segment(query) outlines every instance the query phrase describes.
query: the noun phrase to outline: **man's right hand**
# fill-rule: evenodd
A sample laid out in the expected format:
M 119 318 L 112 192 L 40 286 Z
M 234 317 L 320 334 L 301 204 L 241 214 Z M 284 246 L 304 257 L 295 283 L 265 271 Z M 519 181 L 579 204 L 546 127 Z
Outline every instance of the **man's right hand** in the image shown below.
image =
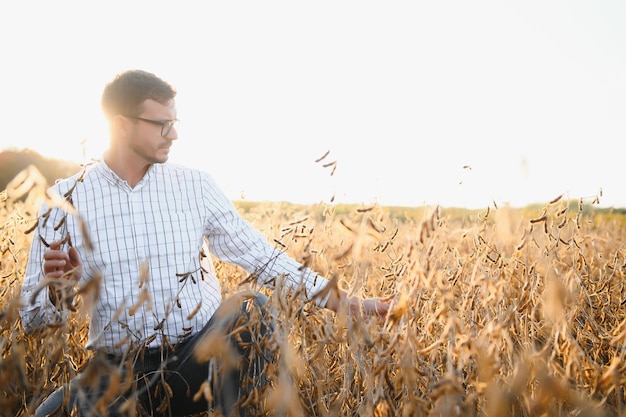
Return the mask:
M 70 247 L 67 253 L 61 249 L 62 241 L 56 241 L 49 244 L 49 250 L 44 252 L 43 271 L 46 278 L 53 280 L 54 284 L 50 285 L 49 296 L 51 302 L 58 308 L 61 306 L 60 300 L 65 297 L 64 292 L 68 289 L 76 285 L 82 274 L 83 266 L 76 248 Z
M 61 249 L 61 241 L 57 241 L 50 243 L 49 248 L 44 254 L 43 271 L 46 278 L 54 278 L 56 279 L 64 277 L 76 283 L 81 278 L 83 266 L 76 248 L 70 247 L 67 253 Z

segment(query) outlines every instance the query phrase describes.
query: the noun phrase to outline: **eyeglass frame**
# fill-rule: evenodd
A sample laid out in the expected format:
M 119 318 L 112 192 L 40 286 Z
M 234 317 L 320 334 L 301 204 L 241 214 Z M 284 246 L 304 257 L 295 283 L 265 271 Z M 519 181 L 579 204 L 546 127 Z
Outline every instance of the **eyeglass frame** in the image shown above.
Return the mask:
M 166 137 L 170 133 L 172 128 L 179 122 L 179 119 L 169 120 L 163 121 L 153 120 L 145 118 L 138 116 L 125 116 L 132 119 L 140 120 L 148 123 L 161 126 L 161 136 Z M 167 130 L 165 132 L 164 130 L 167 126 Z

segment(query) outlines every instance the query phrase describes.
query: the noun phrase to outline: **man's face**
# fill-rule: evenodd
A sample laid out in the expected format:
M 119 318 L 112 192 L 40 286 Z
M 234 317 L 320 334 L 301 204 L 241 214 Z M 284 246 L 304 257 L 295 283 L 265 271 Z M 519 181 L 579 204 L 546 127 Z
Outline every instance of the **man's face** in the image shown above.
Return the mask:
M 166 106 L 154 100 L 148 99 L 143 102 L 142 110 L 138 116 L 129 118 L 134 124 L 131 128 L 127 143 L 130 150 L 137 156 L 141 158 L 148 163 L 161 163 L 166 162 L 169 156 L 169 151 L 173 141 L 178 138 L 177 133 L 176 126 L 171 123 L 176 120 L 177 113 L 174 99 L 169 100 Z

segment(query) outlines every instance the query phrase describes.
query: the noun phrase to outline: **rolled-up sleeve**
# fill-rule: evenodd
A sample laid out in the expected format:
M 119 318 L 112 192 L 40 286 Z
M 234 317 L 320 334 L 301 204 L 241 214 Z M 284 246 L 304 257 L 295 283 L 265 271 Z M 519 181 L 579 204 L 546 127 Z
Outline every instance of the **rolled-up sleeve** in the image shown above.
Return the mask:
M 328 280 L 320 276 L 271 244 L 267 239 L 239 214 L 234 206 L 217 187 L 213 181 L 208 177 L 204 192 L 206 204 L 209 209 L 209 218 L 205 232 L 208 239 L 213 253 L 221 260 L 238 265 L 248 273 L 257 275 L 258 283 L 268 287 L 276 278 L 283 277 L 287 285 L 292 288 L 297 288 L 303 285 L 306 290 L 306 297 L 311 298 L 320 292 L 327 284 Z M 318 305 L 324 306 L 326 302 L 326 298 L 315 300 Z
M 54 208 L 48 212 L 48 208 L 44 204 L 40 211 L 39 224 L 35 230 L 30 249 L 24 280 L 21 291 L 22 305 L 20 312 L 21 321 L 25 331 L 30 332 L 47 324 L 61 323 L 67 316 L 67 311 L 59 311 L 50 300 L 49 287 L 44 285 L 43 260 L 43 255 L 49 243 L 61 238 L 60 233 L 53 228 L 65 214 L 60 208 Z M 44 220 L 43 213 L 47 214 Z

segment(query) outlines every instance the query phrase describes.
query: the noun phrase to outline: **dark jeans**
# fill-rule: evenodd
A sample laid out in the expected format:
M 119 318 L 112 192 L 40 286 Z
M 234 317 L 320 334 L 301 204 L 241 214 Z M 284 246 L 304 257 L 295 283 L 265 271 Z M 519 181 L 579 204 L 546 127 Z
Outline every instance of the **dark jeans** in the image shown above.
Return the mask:
M 263 372 L 267 362 L 273 361 L 273 352 L 269 344 L 273 329 L 272 319 L 266 307 L 267 297 L 260 293 L 245 292 L 236 294 L 226 299 L 201 331 L 185 340 L 174 349 L 160 348 L 144 349 L 131 361 L 101 353 L 95 355 L 83 371 L 66 386 L 57 389 L 37 409 L 35 416 L 61 416 L 76 408 L 79 416 L 115 416 L 132 415 L 138 408 L 141 415 L 168 416 L 185 416 L 217 409 L 225 416 L 242 416 L 255 415 L 255 407 L 259 407 L 258 401 L 248 402 L 252 408 L 242 405 L 247 396 L 267 385 L 268 379 Z

